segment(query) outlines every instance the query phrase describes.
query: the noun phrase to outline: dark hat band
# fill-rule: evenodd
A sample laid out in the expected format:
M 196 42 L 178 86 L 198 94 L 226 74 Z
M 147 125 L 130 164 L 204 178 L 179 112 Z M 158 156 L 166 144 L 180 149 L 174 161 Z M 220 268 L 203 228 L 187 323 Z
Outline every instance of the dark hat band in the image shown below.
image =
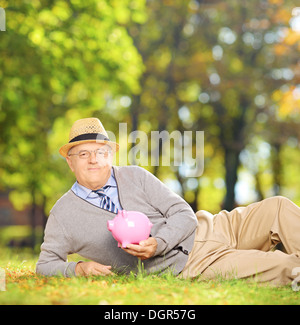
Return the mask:
M 84 134 L 77 136 L 69 141 L 69 143 L 80 141 L 87 140 L 100 140 L 111 141 L 107 137 L 100 133 L 87 133 L 85 134 Z

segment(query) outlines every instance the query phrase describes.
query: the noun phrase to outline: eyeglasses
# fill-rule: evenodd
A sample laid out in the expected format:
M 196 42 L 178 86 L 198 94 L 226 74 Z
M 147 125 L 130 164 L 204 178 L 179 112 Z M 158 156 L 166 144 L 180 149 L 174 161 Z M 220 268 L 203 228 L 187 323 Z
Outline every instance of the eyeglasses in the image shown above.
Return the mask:
M 81 159 L 86 159 L 90 158 L 92 152 L 94 152 L 96 156 L 96 158 L 106 158 L 111 154 L 112 150 L 110 149 L 95 149 L 97 150 L 92 150 L 90 151 L 86 150 L 82 150 L 75 154 L 70 154 L 67 156 L 71 156 L 76 155 Z

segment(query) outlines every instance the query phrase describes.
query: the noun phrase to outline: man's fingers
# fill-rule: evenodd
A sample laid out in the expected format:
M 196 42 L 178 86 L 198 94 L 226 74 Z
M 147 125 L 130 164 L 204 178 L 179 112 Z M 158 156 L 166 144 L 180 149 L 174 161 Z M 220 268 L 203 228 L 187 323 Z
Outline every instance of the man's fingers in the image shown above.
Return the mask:
M 86 276 L 93 275 L 111 275 L 115 274 L 111 271 L 111 266 L 104 265 L 94 262 L 90 261 L 92 262 L 79 262 L 76 267 L 75 271 L 77 275 L 82 275 Z
M 145 248 L 139 245 L 130 244 L 125 248 L 121 248 L 127 253 L 140 258 L 141 257 L 143 257 L 145 252 Z
M 123 250 L 130 254 L 139 258 L 143 260 L 147 259 L 153 256 L 156 250 L 157 244 L 156 240 L 152 237 L 142 241 L 138 244 L 140 245 L 131 244 L 127 245 L 128 246 L 124 249 Z
M 130 244 L 125 247 L 127 248 L 124 248 L 122 247 L 123 250 L 130 254 L 134 256 L 136 256 L 140 253 L 140 249 L 139 245 Z
M 127 249 L 139 252 L 143 250 L 143 249 L 144 248 L 139 245 L 132 244 L 128 244 L 126 248 Z
M 96 266 L 96 272 L 99 272 L 98 276 L 99 275 L 109 275 L 114 273 L 111 270 L 111 266 L 99 265 L 100 266 Z

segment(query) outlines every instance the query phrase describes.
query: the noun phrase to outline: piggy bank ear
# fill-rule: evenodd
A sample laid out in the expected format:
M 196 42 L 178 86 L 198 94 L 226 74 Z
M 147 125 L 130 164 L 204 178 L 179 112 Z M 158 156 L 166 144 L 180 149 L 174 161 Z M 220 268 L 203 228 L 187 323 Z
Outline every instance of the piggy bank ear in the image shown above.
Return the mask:
M 127 216 L 126 215 L 126 211 L 124 210 L 118 210 L 118 214 L 116 215 L 123 217 Z

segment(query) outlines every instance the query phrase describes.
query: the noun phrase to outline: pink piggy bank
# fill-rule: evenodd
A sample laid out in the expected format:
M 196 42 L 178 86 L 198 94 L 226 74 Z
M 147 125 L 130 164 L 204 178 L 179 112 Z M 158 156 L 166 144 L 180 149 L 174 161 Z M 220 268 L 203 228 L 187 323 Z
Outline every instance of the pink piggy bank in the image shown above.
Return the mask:
M 113 237 L 118 241 L 118 247 L 126 248 L 127 244 L 139 244 L 139 242 L 148 238 L 149 237 L 152 224 L 146 215 L 140 212 L 135 211 L 131 211 L 119 210 L 118 214 L 114 219 L 107 222 L 107 226 L 108 230 L 112 232 Z

